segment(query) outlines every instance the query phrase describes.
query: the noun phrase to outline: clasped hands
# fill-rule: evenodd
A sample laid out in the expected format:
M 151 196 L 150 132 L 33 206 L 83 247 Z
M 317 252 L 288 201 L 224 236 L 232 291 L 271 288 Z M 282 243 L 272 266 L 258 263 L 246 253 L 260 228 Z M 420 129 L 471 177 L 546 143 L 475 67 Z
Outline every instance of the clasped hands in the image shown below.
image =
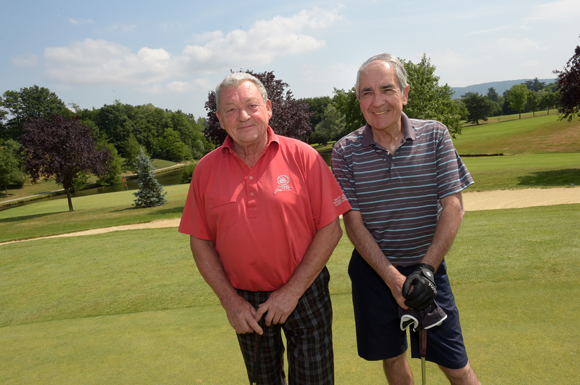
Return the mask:
M 425 264 L 420 264 L 416 270 L 407 277 L 403 285 L 402 292 L 406 306 L 420 311 L 425 309 L 434 302 L 437 292 L 435 281 L 435 270 L 431 265 Z
M 260 319 L 264 316 L 265 325 L 268 326 L 285 323 L 288 318 L 292 313 L 297 305 L 300 297 L 292 293 L 288 290 L 282 288 L 271 293 L 267 301 L 258 306 L 257 310 L 248 302 L 240 296 L 230 303 L 224 306 L 230 323 L 238 334 L 251 333 L 255 332 L 262 335 L 263 331 L 259 324 Z

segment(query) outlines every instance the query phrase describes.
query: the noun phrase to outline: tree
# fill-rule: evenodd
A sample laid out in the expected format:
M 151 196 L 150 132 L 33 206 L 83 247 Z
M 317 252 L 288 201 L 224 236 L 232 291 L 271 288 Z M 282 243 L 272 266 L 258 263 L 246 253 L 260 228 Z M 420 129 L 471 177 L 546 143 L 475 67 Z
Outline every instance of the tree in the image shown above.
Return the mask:
M 488 87 L 487 98 L 490 100 L 497 103 L 499 100 L 499 95 L 495 89 L 494 87 L 490 87 L 489 89 Z
M 192 158 L 191 150 L 181 141 L 180 137 L 178 132 L 170 128 L 166 128 L 164 136 L 161 143 L 161 147 L 164 149 L 163 154 L 165 159 L 177 162 L 180 162 L 184 160 L 188 160 Z
M 155 170 L 151 163 L 150 159 L 141 148 L 139 154 L 136 159 L 134 168 L 137 170 L 137 182 L 139 187 L 139 191 L 132 194 L 137 197 L 134 204 L 137 208 L 142 208 L 160 206 L 166 203 L 165 197 L 168 192 L 163 192 L 163 186 L 159 183 L 155 177 Z
M 511 87 L 508 94 L 506 98 L 507 101 L 513 109 L 519 112 L 519 117 L 521 120 L 521 112 L 525 106 L 527 101 L 528 93 L 528 87 L 524 84 L 519 84 Z
M 490 100 L 485 96 L 478 93 L 468 92 L 462 96 L 461 100 L 462 100 L 468 112 L 466 120 L 469 124 L 469 121 L 478 125 L 480 120 L 487 121 L 487 117 L 493 113 L 495 107 L 495 103 Z
M 122 159 L 119 154 L 117 150 L 113 144 L 105 142 L 100 142 L 97 147 L 107 148 L 111 155 L 111 162 L 109 170 L 96 181 L 97 185 L 112 185 L 116 184 L 121 183 L 121 179 L 120 175 L 122 172 Z
M 575 47 L 575 53 L 568 61 L 562 71 L 553 71 L 558 74 L 558 84 L 560 88 L 560 107 L 559 111 L 561 120 L 566 119 L 570 122 L 576 116 L 580 117 L 580 46 Z
M 548 111 L 548 116 L 550 112 L 550 109 L 557 108 L 559 100 L 560 99 L 559 92 L 546 92 L 542 95 L 541 102 L 541 108 L 546 108 Z
M 324 113 L 328 105 L 332 103 L 332 99 L 326 95 L 322 97 L 318 97 L 308 98 L 302 99 L 307 103 L 309 107 L 309 111 L 311 114 L 309 119 L 311 126 L 313 129 L 322 121 L 324 117 Z M 318 143 L 317 141 L 313 143 Z M 314 134 L 314 130 L 312 134 Z
M 545 82 L 540 82 L 538 78 L 536 77 L 535 79 L 531 80 L 527 80 L 525 83 L 526 86 L 529 90 L 537 92 L 541 90 L 546 86 Z
M 23 185 L 23 174 L 21 170 L 21 166 L 17 154 L 20 145 L 12 139 L 8 139 L 0 148 L 0 187 L 4 187 L 6 195 L 8 197 L 8 191 L 7 189 L 9 185 Z
M 12 118 L 8 120 L 2 133 L 0 133 L 0 138 L 10 138 L 18 141 L 24 130 L 24 124 L 30 119 L 42 119 L 47 120 L 54 115 L 71 116 L 71 112 L 57 95 L 46 88 L 35 85 L 27 88 L 21 88 L 19 92 L 13 91 L 6 91 L 0 99 L 0 107 L 4 108 Z
M 276 133 L 282 135 L 302 140 L 306 140 L 312 130 L 309 120 L 310 114 L 308 110 L 308 105 L 304 100 L 295 100 L 288 84 L 279 79 L 275 78 L 273 71 L 258 73 L 247 70 L 246 72 L 258 78 L 263 84 L 267 91 L 268 97 L 272 104 L 272 117 L 268 123 Z M 206 138 L 217 146 L 221 145 L 227 136 L 227 132 L 221 129 L 219 122 L 215 113 L 217 109 L 215 90 L 208 93 L 208 101 L 204 104 L 207 111 L 207 123 L 204 133 Z
M 338 89 L 334 88 L 334 92 L 333 103 L 337 111 L 344 117 L 345 129 L 347 132 L 351 132 L 367 124 L 360 107 L 359 101 L 356 96 L 356 91 L 354 86 L 351 89 L 346 91 L 342 89 Z
M 447 84 L 439 86 L 439 77 L 434 75 L 436 67 L 432 65 L 429 58 L 424 54 L 420 62 L 415 64 L 410 61 L 401 60 L 407 73 L 408 82 L 410 86 L 408 102 L 404 109 L 405 113 L 411 118 L 421 119 L 436 120 L 441 122 L 446 125 L 453 137 L 457 134 L 461 134 L 460 112 L 459 108 L 453 101 L 452 96 L 454 92 Z
M 336 140 L 347 134 L 345 127 L 344 118 L 331 103 L 329 104 L 325 111 L 323 120 L 319 123 L 317 125 L 310 137 L 314 137 L 315 143 L 326 145 L 329 140 Z
M 54 115 L 51 120 L 33 119 L 24 125 L 24 134 L 20 137 L 21 151 L 25 158 L 25 169 L 30 175 L 33 183 L 42 177 L 46 178 L 55 177 L 57 183 L 62 185 L 68 197 L 69 211 L 73 211 L 71 195 L 71 189 L 74 180 L 84 172 L 89 172 L 99 176 L 103 175 L 108 171 L 111 161 L 111 154 L 106 148 L 97 149 L 89 129 L 80 123 L 78 117 L 70 118 Z
M 134 129 L 135 124 L 128 116 L 127 111 L 133 108 L 132 106 L 124 105 L 119 101 L 117 99 L 113 105 L 106 105 L 99 109 L 99 110 L 95 117 L 97 127 L 98 125 L 100 131 L 104 133 L 112 144 L 116 147 L 118 151 L 126 157 L 126 151 L 125 146 L 132 133 L 139 143 L 143 143 L 143 139 L 134 134 L 135 128 Z
M 541 98 L 539 94 L 535 91 L 529 90 L 528 93 L 527 97 L 527 101 L 529 109 L 533 112 L 533 117 L 535 117 L 535 111 L 537 111 L 540 107 Z
M 125 167 L 134 170 L 135 161 L 141 150 L 141 146 L 135 137 L 133 133 L 131 133 L 124 144 L 123 149 L 124 147 L 123 155 L 125 159 Z

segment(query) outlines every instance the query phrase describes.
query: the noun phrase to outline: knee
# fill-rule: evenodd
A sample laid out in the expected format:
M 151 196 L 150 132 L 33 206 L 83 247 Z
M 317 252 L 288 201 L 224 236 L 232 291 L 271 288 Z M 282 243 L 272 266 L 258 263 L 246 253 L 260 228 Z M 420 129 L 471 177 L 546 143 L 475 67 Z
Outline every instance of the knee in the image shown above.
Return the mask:
M 385 371 L 389 372 L 394 371 L 400 370 L 401 368 L 406 366 L 407 364 L 406 354 L 404 353 L 400 355 L 395 357 L 383 360 L 383 364 Z
M 478 379 L 470 364 L 469 365 L 469 361 L 466 366 L 462 368 L 458 369 L 451 369 L 439 366 L 449 380 L 451 384 L 455 385 L 455 384 L 478 385 L 479 383 Z

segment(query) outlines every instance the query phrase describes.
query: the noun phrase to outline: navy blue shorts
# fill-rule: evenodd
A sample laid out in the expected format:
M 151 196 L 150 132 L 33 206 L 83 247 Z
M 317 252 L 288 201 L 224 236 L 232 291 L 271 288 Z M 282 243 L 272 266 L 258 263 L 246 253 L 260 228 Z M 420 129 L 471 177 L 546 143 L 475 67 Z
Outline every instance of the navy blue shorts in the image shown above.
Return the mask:
M 357 343 L 359 356 L 367 360 L 382 360 L 399 356 L 407 350 L 407 341 L 406 332 L 400 330 L 400 320 L 398 314 L 398 305 L 387 285 L 368 263 L 354 249 L 349 266 L 349 274 L 352 284 L 352 291 L 356 328 Z M 459 315 L 447 274 L 444 260 L 436 273 L 435 279 L 437 287 L 437 294 L 436 301 L 449 317 L 441 325 L 427 330 L 427 343 L 426 360 L 433 362 L 450 369 L 459 369 L 467 366 L 468 360 L 463 340 L 459 319 Z M 412 357 L 419 358 L 418 333 L 411 331 L 411 341 Z M 407 276 L 415 270 L 416 266 L 396 267 L 403 275 Z

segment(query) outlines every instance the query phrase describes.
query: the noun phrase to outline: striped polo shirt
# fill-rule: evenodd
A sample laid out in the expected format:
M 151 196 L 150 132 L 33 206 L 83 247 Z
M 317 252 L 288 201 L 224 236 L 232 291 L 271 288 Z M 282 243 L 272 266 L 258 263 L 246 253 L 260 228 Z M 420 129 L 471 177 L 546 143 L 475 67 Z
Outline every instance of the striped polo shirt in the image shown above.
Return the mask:
M 336 142 L 333 149 L 331 166 L 335 176 L 353 209 L 360 211 L 366 227 L 370 232 L 387 258 L 395 265 L 406 266 L 420 263 L 427 251 L 433 239 L 440 209 L 440 199 L 463 190 L 474 182 L 454 147 L 448 129 L 441 122 L 410 119 L 403 113 L 401 119 L 405 142 L 392 154 L 373 140 L 372 128 L 367 124 Z

